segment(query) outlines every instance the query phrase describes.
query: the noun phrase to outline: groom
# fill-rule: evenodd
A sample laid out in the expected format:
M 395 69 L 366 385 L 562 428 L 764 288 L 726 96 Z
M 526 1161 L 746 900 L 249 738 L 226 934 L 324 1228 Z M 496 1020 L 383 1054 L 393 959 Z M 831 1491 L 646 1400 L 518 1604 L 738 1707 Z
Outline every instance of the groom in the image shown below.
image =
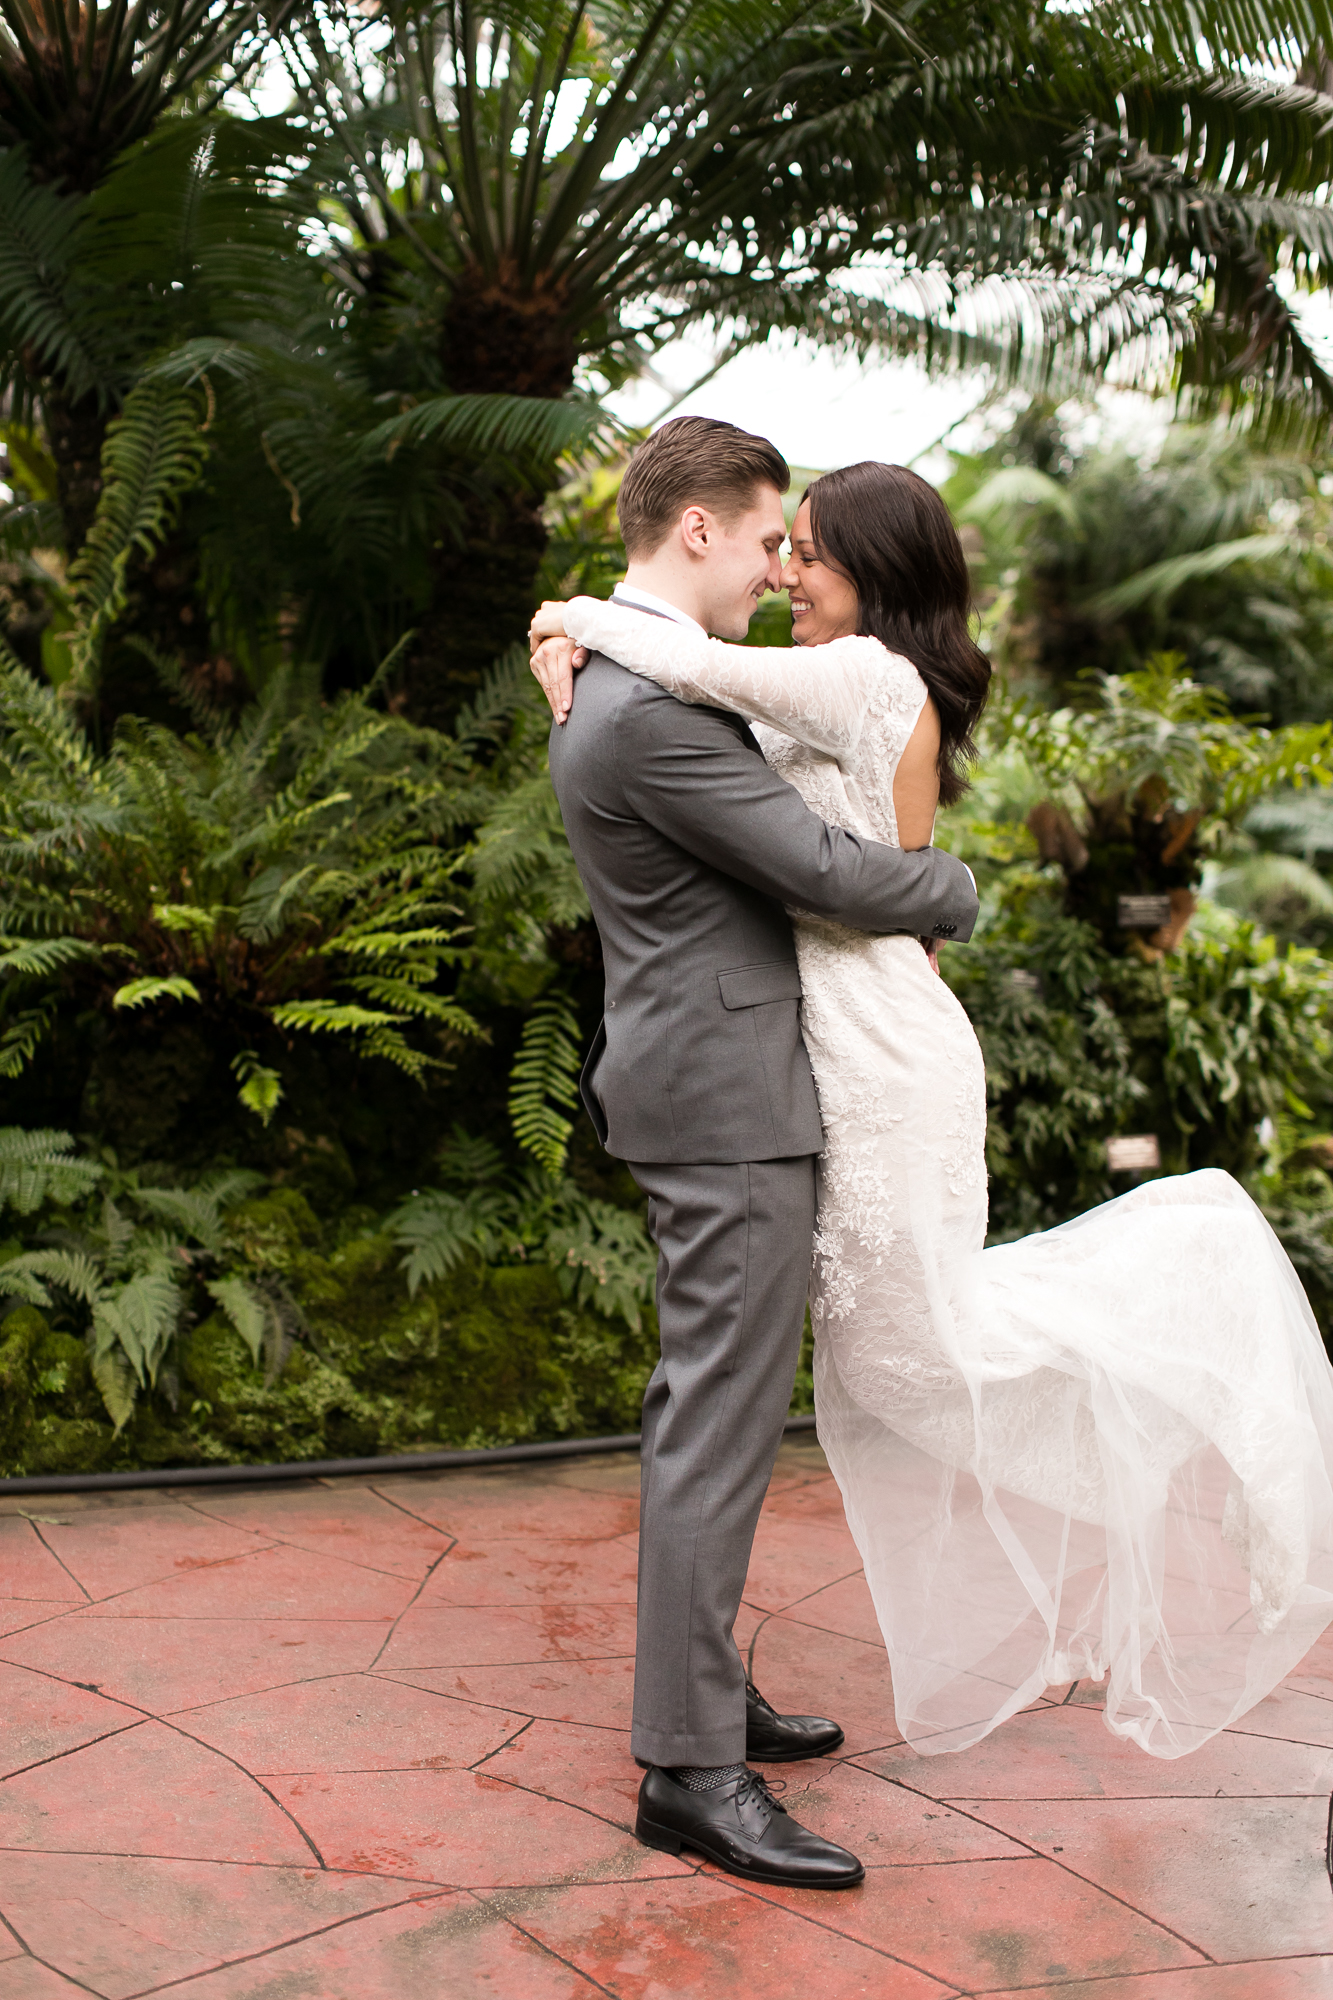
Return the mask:
M 598 654 L 581 674 L 568 721 L 551 729 L 550 768 L 570 843 L 595 915 L 605 959 L 605 1014 L 582 1076 L 583 1099 L 606 1150 L 625 1161 L 648 1198 L 649 1226 L 657 1247 L 661 1358 L 644 1400 L 636 1674 L 631 1749 L 644 1766 L 636 1834 L 651 1847 L 675 1853 L 685 1846 L 754 1881 L 845 1888 L 864 1878 L 859 1860 L 791 1819 L 745 1760 L 792 1761 L 836 1749 L 843 1732 L 820 1717 L 779 1717 L 748 1682 L 732 1636 L 757 1521 L 787 1414 L 801 1341 L 815 1218 L 815 1158 L 823 1145 L 818 1103 L 797 1016 L 801 987 L 785 903 L 868 932 L 968 938 L 978 909 L 969 871 L 945 851 L 894 851 L 823 823 L 767 765 L 740 717 L 683 702 Z M 759 599 L 778 584 L 789 468 L 771 443 L 724 423 L 684 417 L 667 424 L 636 451 L 619 492 L 618 513 L 629 564 L 615 599 L 650 616 L 742 640 Z

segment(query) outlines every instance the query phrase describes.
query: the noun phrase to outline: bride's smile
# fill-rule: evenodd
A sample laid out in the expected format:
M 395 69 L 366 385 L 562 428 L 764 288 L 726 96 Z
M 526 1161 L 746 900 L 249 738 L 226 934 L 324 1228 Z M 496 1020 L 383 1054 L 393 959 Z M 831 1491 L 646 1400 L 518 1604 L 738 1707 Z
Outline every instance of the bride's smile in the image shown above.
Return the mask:
M 812 647 L 839 637 L 854 635 L 858 628 L 858 602 L 856 590 L 850 579 L 821 555 L 812 535 L 808 502 L 803 501 L 793 524 L 790 555 L 781 572 L 780 585 L 789 592 L 793 623 L 793 644 Z

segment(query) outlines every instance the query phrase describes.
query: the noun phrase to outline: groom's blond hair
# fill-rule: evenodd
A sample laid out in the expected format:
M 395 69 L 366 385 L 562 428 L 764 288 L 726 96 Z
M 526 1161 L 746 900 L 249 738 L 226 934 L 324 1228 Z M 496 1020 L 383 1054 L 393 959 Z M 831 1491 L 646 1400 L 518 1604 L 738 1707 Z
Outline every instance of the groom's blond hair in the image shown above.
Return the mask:
M 692 505 L 705 507 L 729 527 L 753 505 L 758 488 L 769 486 L 784 494 L 792 482 L 786 461 L 769 441 L 726 422 L 699 417 L 681 417 L 667 422 L 635 451 L 618 493 L 617 512 L 626 553 L 631 561 L 646 559 L 659 548 L 685 509 Z

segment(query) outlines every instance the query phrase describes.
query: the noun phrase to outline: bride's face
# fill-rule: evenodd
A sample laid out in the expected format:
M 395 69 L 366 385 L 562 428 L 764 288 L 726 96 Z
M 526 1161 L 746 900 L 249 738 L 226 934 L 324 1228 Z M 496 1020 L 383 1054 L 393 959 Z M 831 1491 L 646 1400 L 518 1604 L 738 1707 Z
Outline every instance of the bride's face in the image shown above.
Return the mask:
M 793 619 L 793 642 L 797 645 L 815 645 L 857 632 L 859 609 L 856 591 L 847 577 L 820 558 L 810 533 L 809 504 L 803 500 L 793 523 L 790 556 L 781 573 L 781 586 L 789 592 Z

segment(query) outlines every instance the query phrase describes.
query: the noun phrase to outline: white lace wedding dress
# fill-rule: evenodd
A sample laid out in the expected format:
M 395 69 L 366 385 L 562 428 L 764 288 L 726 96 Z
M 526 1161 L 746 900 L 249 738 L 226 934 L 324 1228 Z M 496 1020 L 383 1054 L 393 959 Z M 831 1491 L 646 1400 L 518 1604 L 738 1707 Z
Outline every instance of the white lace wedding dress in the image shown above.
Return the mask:
M 891 1660 L 898 1728 L 920 1753 L 966 1748 L 1054 1684 L 1105 1677 L 1107 1726 L 1163 1758 L 1191 1751 L 1251 1707 L 1292 1670 L 1333 1616 L 1333 1375 L 1296 1273 L 1260 1212 L 1232 1177 L 1214 1169 L 1152 1182 L 1046 1233 L 986 1250 L 985 1094 L 982 1055 L 966 1013 L 913 937 L 870 937 L 792 910 L 804 994 L 802 1018 L 825 1127 L 812 1295 L 819 1435 L 841 1490 Z M 682 626 L 580 597 L 567 606 L 567 630 L 687 701 L 717 705 L 751 718 L 766 759 L 824 819 L 896 846 L 893 774 L 927 696 L 916 669 L 869 638 L 848 638 L 805 651 L 728 646 Z

